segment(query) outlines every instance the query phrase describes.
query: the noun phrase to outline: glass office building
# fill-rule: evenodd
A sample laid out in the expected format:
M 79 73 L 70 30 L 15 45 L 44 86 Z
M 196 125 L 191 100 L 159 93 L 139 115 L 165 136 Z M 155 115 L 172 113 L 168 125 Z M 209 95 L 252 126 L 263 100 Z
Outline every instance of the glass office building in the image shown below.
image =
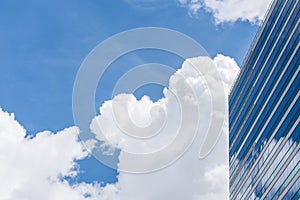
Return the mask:
M 239 75 L 231 91 L 229 98 L 229 127 L 230 179 L 230 199 L 242 200 L 255 199 L 275 199 L 298 200 L 300 196 L 300 143 L 300 116 L 300 106 L 299 91 L 300 87 L 299 62 L 300 58 L 299 45 L 299 13 L 300 9 L 299 0 L 274 0 L 249 51 Z

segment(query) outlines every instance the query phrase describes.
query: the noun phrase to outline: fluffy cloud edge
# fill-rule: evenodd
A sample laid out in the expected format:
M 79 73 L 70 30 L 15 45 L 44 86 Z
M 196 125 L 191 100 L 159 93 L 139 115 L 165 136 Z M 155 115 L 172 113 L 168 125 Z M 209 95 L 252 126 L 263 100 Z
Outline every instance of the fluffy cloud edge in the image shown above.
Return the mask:
M 82 200 L 106 200 L 149 199 L 153 198 L 160 199 L 164 198 L 164 194 L 174 193 L 171 196 L 175 199 L 185 198 L 191 195 L 195 199 L 209 198 L 214 199 L 219 199 L 228 194 L 228 188 L 223 186 L 228 184 L 228 163 L 221 161 L 208 161 L 211 163 L 203 167 L 194 166 L 193 170 L 187 170 L 186 163 L 190 164 L 191 157 L 182 158 L 178 166 L 171 166 L 168 170 L 157 173 L 140 175 L 135 175 L 123 173 L 119 174 L 119 181 L 114 184 L 109 184 L 103 187 L 97 182 L 92 184 L 82 183 L 70 184 L 64 177 L 76 177 L 80 171 L 75 161 L 88 157 L 88 155 L 78 138 L 79 130 L 75 127 L 71 127 L 63 130 L 55 134 L 49 131 L 37 133 L 35 137 L 31 138 L 26 137 L 26 130 L 15 120 L 14 115 L 0 110 L 0 151 L 6 154 L 0 154 L 0 162 L 5 164 L 0 165 L 0 175 L 2 178 L 2 183 L 0 189 L 0 199 L 9 200 L 29 199 L 34 200 L 42 199 L 49 200 L 59 200 L 63 199 Z M 235 75 L 238 71 L 238 67 L 233 59 L 220 54 L 215 57 L 213 61 L 217 65 L 221 65 L 223 70 L 220 71 L 225 87 L 230 87 L 233 75 L 228 75 L 227 70 L 232 70 Z M 222 135 L 221 145 L 218 145 L 213 155 L 217 156 L 221 149 L 225 154 L 227 133 Z M 192 194 L 195 189 L 194 186 L 198 186 L 204 183 L 211 187 L 199 189 L 205 194 Z M 175 179 L 174 174 L 178 174 L 182 169 L 186 170 L 187 176 L 184 174 Z M 165 190 L 156 183 L 161 182 L 165 187 L 170 184 Z M 191 77 L 191 81 L 197 83 L 197 77 Z M 183 70 L 183 73 L 189 74 L 189 70 Z M 201 174 L 196 175 L 192 173 L 201 171 Z M 178 187 L 175 193 L 174 187 Z M 191 60 L 198 61 L 195 58 Z
M 263 0 L 254 2 L 250 0 L 178 0 L 179 4 L 183 7 L 187 8 L 189 15 L 193 17 L 197 17 L 200 10 L 204 10 L 204 11 L 212 14 L 215 20 L 215 24 L 220 24 L 228 22 L 232 23 L 238 21 L 248 21 L 253 24 L 260 24 L 262 21 L 270 4 L 271 4 L 272 0 Z
M 26 130 L 15 118 L 14 114 L 3 111 L 0 107 L 0 152 L 0 175 L 1 179 L 0 188 L 0 199 L 5 200 L 19 200 L 23 199 L 38 200 L 42 199 L 47 200 L 59 200 L 63 199 L 82 200 L 112 200 L 108 197 L 114 197 L 118 190 L 117 184 L 109 184 L 103 187 L 97 182 L 89 184 L 83 182 L 71 184 L 66 179 L 75 178 L 81 170 L 76 161 L 84 159 L 89 156 L 87 152 L 79 140 L 78 136 L 79 132 L 78 127 L 70 127 L 56 133 L 45 131 L 38 133 L 33 137 L 26 136 Z
M 226 149 L 228 148 L 228 122 L 226 122 L 222 130 L 222 133 L 214 149 L 211 153 L 208 159 L 199 160 L 197 155 L 202 142 L 205 135 L 200 133 L 189 150 L 173 164 L 167 167 L 152 173 L 140 174 L 133 174 L 119 171 L 118 184 L 120 189 L 119 194 L 119 198 L 123 200 L 141 199 L 146 200 L 157 199 L 159 200 L 169 198 L 176 200 L 187 199 L 199 200 L 200 199 L 229 199 L 229 191 L 228 154 Z M 210 110 L 208 105 L 209 93 L 203 82 L 204 75 L 209 80 L 216 80 L 210 68 L 212 63 L 217 66 L 226 93 L 228 93 L 239 70 L 238 66 L 234 59 L 218 53 L 215 58 L 211 59 L 207 65 L 208 58 L 204 57 L 197 57 L 186 60 L 178 71 L 170 77 L 169 83 L 169 87 L 164 90 L 164 97 L 156 102 L 149 101 L 146 97 L 139 100 L 135 99 L 133 95 L 127 94 L 119 95 L 113 99 L 104 103 L 100 108 L 101 115 L 96 116 L 91 124 L 91 130 L 94 132 L 97 139 L 102 141 L 107 145 L 108 149 L 112 149 L 116 147 L 121 149 L 119 159 L 119 168 L 126 166 L 128 161 L 130 166 L 137 165 L 141 163 L 149 164 L 146 159 L 142 162 L 133 160 L 129 162 L 126 154 L 123 154 L 123 150 L 133 152 L 140 152 L 147 153 L 153 150 L 144 152 L 147 145 L 156 149 L 164 145 L 159 146 L 160 142 L 164 143 L 167 137 L 160 140 L 142 144 L 136 143 L 120 131 L 119 126 L 115 125 L 114 116 L 119 113 L 113 113 L 113 101 L 116 100 L 116 103 L 128 103 L 128 106 L 140 104 L 137 109 L 140 115 L 136 120 L 148 118 L 150 108 L 156 105 L 161 107 L 167 111 L 172 119 L 176 119 L 177 112 L 170 114 L 170 108 L 174 108 L 174 99 L 170 94 L 169 89 L 174 89 L 173 92 L 184 97 L 187 103 L 195 103 L 196 99 L 200 100 L 201 110 L 203 113 L 200 120 L 204 120 L 202 131 L 206 128 L 208 115 L 210 115 Z M 193 90 L 200 96 L 194 100 L 184 85 L 190 84 Z M 194 66 L 204 65 L 205 74 L 197 74 Z M 175 131 L 168 131 L 160 133 L 162 135 L 169 135 L 167 134 Z M 176 120 L 173 125 L 171 130 L 176 129 Z M 130 101 L 123 100 L 129 97 Z M 127 113 L 130 117 L 133 114 Z M 185 82 L 181 77 L 185 77 Z M 145 108 L 143 111 L 139 108 Z M 164 127 L 168 127 L 168 123 Z M 156 162 L 160 162 L 158 158 Z M 144 123 L 137 121 L 137 123 Z M 133 149 L 128 148 L 133 147 Z

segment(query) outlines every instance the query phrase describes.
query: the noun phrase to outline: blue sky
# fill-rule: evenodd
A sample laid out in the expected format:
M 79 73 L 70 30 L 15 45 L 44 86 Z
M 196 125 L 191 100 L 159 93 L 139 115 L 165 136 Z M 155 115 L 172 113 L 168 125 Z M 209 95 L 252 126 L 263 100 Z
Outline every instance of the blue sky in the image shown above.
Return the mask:
M 27 129 L 28 134 L 33 134 L 45 130 L 57 131 L 74 125 L 72 114 L 72 93 L 74 80 L 81 63 L 91 50 L 102 41 L 114 34 L 134 28 L 150 26 L 167 28 L 179 31 L 193 38 L 205 48 L 212 57 L 219 53 L 232 57 L 241 65 L 259 26 L 246 21 L 227 22 L 216 25 L 213 14 L 207 12 L 203 9 L 198 11 L 196 16 L 191 16 L 186 8 L 176 1 L 165 1 L 165 3 L 158 3 L 154 1 L 151 8 L 145 7 L 145 4 L 138 4 L 134 1 L 67 0 L 63 1 L 54 0 L 50 1 L 38 0 L 19 1 L 11 0 L 2 0 L 0 4 L 0 107 L 10 112 L 14 112 L 18 121 Z M 114 63 L 100 84 L 96 96 L 96 104 L 99 108 L 105 100 L 111 99 L 111 89 L 120 75 L 136 65 L 151 62 L 165 63 L 177 69 L 181 66 L 182 60 L 172 55 L 157 51 L 143 51 L 132 53 Z M 116 182 L 117 172 L 101 164 L 92 157 L 79 162 L 81 169 L 86 172 L 81 174 L 74 180 L 91 182 L 96 180 L 105 183 Z M 145 94 L 149 95 L 154 101 L 162 97 L 162 88 L 157 86 L 144 87 L 136 93 L 140 97 Z

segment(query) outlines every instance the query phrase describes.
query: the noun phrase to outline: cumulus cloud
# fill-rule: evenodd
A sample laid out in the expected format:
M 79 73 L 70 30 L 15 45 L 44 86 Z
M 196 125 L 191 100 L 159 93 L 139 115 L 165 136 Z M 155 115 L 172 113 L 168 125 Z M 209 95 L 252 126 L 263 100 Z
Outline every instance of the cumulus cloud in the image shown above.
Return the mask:
M 216 74 L 212 73 L 211 64 L 216 65 L 219 70 L 226 93 L 228 93 L 233 81 L 239 70 L 239 68 L 236 63 L 232 58 L 221 55 L 218 55 L 212 60 L 206 57 L 199 57 L 186 60 L 183 65 L 169 80 L 169 87 L 164 89 L 164 97 L 156 102 L 152 102 L 147 96 L 138 101 L 132 94 L 122 94 L 117 96 L 113 99 L 104 103 L 100 110 L 101 115 L 95 117 L 91 124 L 91 128 L 98 140 L 104 141 L 107 146 L 112 146 L 121 149 L 119 157 L 119 169 L 121 169 L 125 166 L 141 165 L 139 160 L 129 160 L 126 152 L 139 153 L 150 153 L 156 150 L 165 148 L 168 143 L 173 140 L 176 135 L 179 126 L 184 127 L 187 135 L 193 121 L 193 116 L 187 116 L 191 118 L 185 121 L 185 124 L 180 124 L 180 107 L 177 107 L 176 96 L 182 97 L 182 102 L 185 106 L 194 104 L 199 106 L 199 124 L 195 140 L 185 154 L 168 167 L 151 173 L 141 174 L 131 174 L 121 171 L 119 171 L 118 182 L 119 191 L 118 196 L 121 200 L 150 200 L 155 199 L 160 200 L 171 199 L 176 200 L 189 199 L 193 200 L 206 199 L 229 199 L 228 148 L 228 122 L 226 121 L 221 133 L 221 135 L 213 151 L 203 160 L 199 159 L 199 150 L 204 140 L 208 128 L 210 117 L 213 111 L 210 106 L 210 92 L 205 83 L 205 78 L 213 81 L 217 81 Z M 126 127 L 127 121 L 132 121 L 141 128 L 145 127 L 152 122 L 151 120 L 164 120 L 164 126 L 157 136 L 142 140 L 134 139 L 122 132 L 131 127 Z M 145 159 L 142 164 L 146 166 L 154 166 L 156 162 L 161 162 L 160 156 L 156 156 L 156 160 L 149 162 Z M 199 74 L 194 66 L 202 66 L 205 70 L 205 74 Z M 116 116 L 124 122 L 121 128 L 115 124 Z M 168 149 L 173 152 L 181 148 L 180 143 L 179 145 Z M 125 111 L 114 110 L 114 107 L 129 108 Z M 224 103 L 221 98 L 219 103 Z M 183 136 L 182 141 L 186 141 Z M 194 96 L 190 93 L 197 94 Z M 217 90 L 221 88 L 213 88 Z
M 14 114 L 10 114 L 0 109 L 0 175 L 1 179 L 0 188 L 0 200 L 60 200 L 64 199 L 81 200 L 112 200 L 107 196 L 114 197 L 117 190 L 117 185 L 110 185 L 103 187 L 96 183 L 92 184 L 82 183 L 71 185 L 66 181 L 66 177 L 75 177 L 78 173 L 78 167 L 75 161 L 89 156 L 81 144 L 78 140 L 78 130 L 74 127 L 68 128 L 55 134 L 48 131 L 40 132 L 33 138 L 26 137 L 26 131 L 14 118 Z
M 258 1 L 246 0 L 178 0 L 181 6 L 183 6 L 187 8 L 190 15 L 196 17 L 200 9 L 204 9 L 207 12 L 211 13 L 214 17 L 217 24 L 225 22 L 234 22 L 238 20 L 244 21 L 248 21 L 252 23 L 259 23 L 262 21 L 265 14 L 272 0 L 262 0 Z
M 105 102 L 100 109 L 102 113 L 91 122 L 91 128 L 99 139 L 112 147 L 106 152 L 107 156 L 112 153 L 115 147 L 121 149 L 119 157 L 119 170 L 122 165 L 127 165 L 128 161 L 124 151 L 141 152 L 148 153 L 161 148 L 171 139 L 175 137 L 179 122 L 180 110 L 175 104 L 175 99 L 172 92 L 183 97 L 184 103 L 199 105 L 199 120 L 200 124 L 194 143 L 183 156 L 170 166 L 156 172 L 145 174 L 131 174 L 120 171 L 117 183 L 103 186 L 97 183 L 90 184 L 84 183 L 69 184 L 67 177 L 76 177 L 80 170 L 75 161 L 86 158 L 88 154 L 78 140 L 78 131 L 76 127 L 68 128 L 55 134 L 48 131 L 41 132 L 32 138 L 26 137 L 26 130 L 14 119 L 14 115 L 0 110 L 0 167 L 0 200 L 41 200 L 59 200 L 63 199 L 82 200 L 160 200 L 171 199 L 176 200 L 189 199 L 193 200 L 206 199 L 228 199 L 229 194 L 228 187 L 228 122 L 226 122 L 217 144 L 208 157 L 203 160 L 198 159 L 199 149 L 203 142 L 205 131 L 208 127 L 211 110 L 209 103 L 209 92 L 203 80 L 204 76 L 213 80 L 214 76 L 209 67 L 208 57 L 190 58 L 183 63 L 183 67 L 170 78 L 169 88 L 164 89 L 165 98 L 153 103 L 147 96 L 138 101 L 132 94 L 122 94 L 109 101 Z M 126 137 L 114 123 L 113 112 L 113 103 L 124 104 L 129 102 L 128 116 L 124 114 L 122 108 L 120 115 L 122 121 L 128 117 L 140 128 L 156 122 L 159 126 L 164 119 L 166 131 L 157 140 L 141 142 L 137 142 Z M 217 55 L 212 62 L 218 67 L 226 93 L 228 92 L 233 80 L 239 70 L 238 66 L 233 59 L 222 55 Z M 200 75 L 195 71 L 194 66 L 205 66 L 206 73 Z M 100 124 L 104 124 L 105 139 L 98 134 Z M 94 148 L 96 144 L 89 140 L 89 147 Z M 197 95 L 193 98 L 188 87 Z M 189 124 L 185 124 L 185 130 L 189 132 Z M 171 117 L 168 122 L 163 113 Z

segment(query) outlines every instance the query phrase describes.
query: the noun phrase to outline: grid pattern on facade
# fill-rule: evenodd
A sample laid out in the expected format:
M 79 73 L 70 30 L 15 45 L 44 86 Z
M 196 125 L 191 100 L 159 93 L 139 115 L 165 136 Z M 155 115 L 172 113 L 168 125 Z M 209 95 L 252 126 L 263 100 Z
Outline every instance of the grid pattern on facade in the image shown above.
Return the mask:
M 230 199 L 299 199 L 300 195 L 300 151 L 300 136 L 300 102 L 299 98 L 300 94 L 300 76 L 299 72 L 300 56 L 299 48 L 300 42 L 299 12 L 300 8 L 299 0 L 275 0 L 272 5 L 246 60 L 239 76 L 231 92 L 229 99 L 229 123 L 230 179 Z

